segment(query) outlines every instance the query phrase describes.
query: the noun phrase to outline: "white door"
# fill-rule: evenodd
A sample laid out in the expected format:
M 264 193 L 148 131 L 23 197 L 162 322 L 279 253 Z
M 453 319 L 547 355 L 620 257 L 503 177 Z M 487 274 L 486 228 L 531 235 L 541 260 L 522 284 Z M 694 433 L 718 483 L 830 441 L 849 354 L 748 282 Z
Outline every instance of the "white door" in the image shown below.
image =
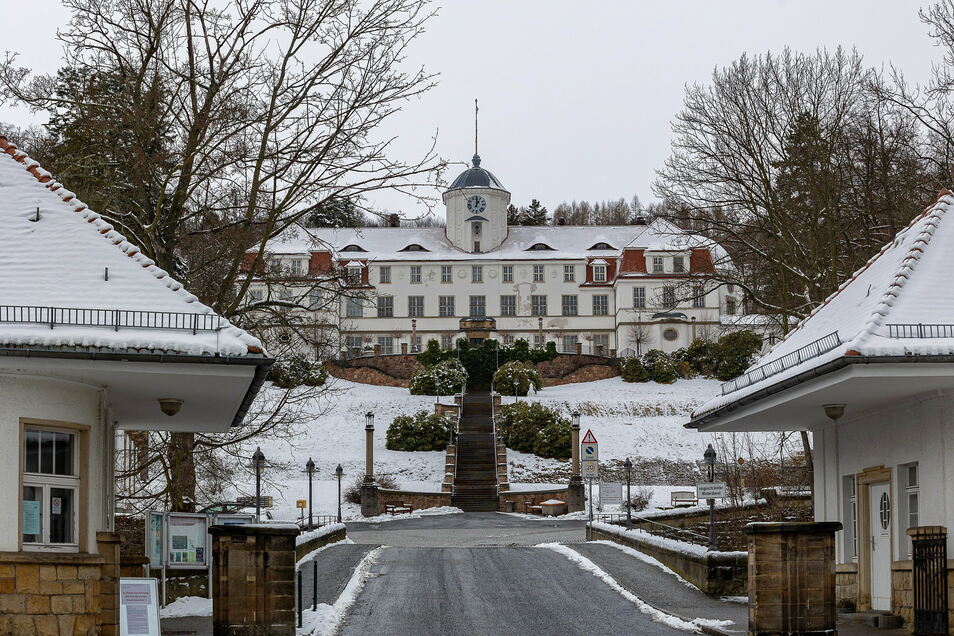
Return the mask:
M 888 482 L 873 484 L 869 485 L 869 528 L 871 536 L 871 547 L 870 570 L 872 609 L 891 611 L 891 575 L 890 571 L 891 559 L 891 512 L 892 506 Z

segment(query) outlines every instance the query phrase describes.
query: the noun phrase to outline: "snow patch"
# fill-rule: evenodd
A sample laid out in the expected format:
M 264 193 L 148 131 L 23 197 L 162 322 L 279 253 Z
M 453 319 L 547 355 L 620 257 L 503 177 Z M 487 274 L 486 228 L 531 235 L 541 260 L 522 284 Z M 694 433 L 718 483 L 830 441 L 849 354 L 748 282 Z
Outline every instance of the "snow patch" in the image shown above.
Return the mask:
M 212 599 L 208 598 L 193 596 L 186 596 L 180 597 L 171 603 L 160 609 L 160 618 L 201 617 L 212 616 Z
M 333 605 L 319 604 L 314 612 L 310 608 L 303 612 L 302 628 L 297 629 L 298 636 L 329 636 L 335 633 L 342 622 L 350 608 L 354 603 L 369 577 L 371 567 L 385 546 L 380 546 L 369 551 L 356 567 L 347 585 Z

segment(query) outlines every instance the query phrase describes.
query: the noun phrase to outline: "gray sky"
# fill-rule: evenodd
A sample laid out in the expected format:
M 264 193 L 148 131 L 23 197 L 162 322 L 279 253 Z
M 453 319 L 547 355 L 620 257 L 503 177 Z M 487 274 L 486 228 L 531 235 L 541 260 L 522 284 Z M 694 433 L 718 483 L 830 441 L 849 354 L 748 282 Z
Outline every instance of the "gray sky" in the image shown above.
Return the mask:
M 535 197 L 552 209 L 562 200 L 599 200 L 637 195 L 645 202 L 650 200 L 653 175 L 669 154 L 670 121 L 680 108 L 686 83 L 707 82 L 714 67 L 728 64 L 745 52 L 779 51 L 786 46 L 802 51 L 839 46 L 856 47 L 870 65 L 896 64 L 912 81 L 925 82 L 940 55 L 917 16 L 918 3 L 905 0 L 643 0 L 588 2 L 556 0 L 444 0 L 439 13 L 412 49 L 412 61 L 440 74 L 437 88 L 407 105 L 384 132 L 401 136 L 397 150 L 410 156 L 422 151 L 437 132 L 439 154 L 452 161 L 467 162 L 473 153 L 473 98 L 480 98 L 480 153 L 484 163 L 513 194 L 514 202 L 523 206 Z M 21 53 L 20 63 L 42 72 L 54 72 L 61 52 L 54 32 L 68 17 L 58 0 L 3 1 L 4 48 Z M 22 125 L 44 119 L 27 111 L 0 106 L 0 120 Z M 421 211 L 397 195 L 378 194 L 376 204 L 413 215 Z M 462 166 L 449 169 L 451 180 Z

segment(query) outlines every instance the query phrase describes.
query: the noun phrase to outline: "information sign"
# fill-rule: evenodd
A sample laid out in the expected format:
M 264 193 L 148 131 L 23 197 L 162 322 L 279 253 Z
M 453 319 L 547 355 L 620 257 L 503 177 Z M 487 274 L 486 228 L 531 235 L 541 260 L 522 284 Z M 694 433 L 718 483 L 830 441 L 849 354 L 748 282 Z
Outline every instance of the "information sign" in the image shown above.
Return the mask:
M 182 513 L 167 513 L 167 528 L 168 536 L 166 542 L 167 567 L 174 568 L 189 568 L 204 569 L 208 567 L 207 558 L 208 540 L 208 516 L 204 514 Z
M 602 483 L 599 485 L 600 505 L 600 509 L 603 510 L 610 506 L 620 506 L 623 502 L 622 487 L 622 483 Z
M 160 636 L 159 608 L 156 578 L 124 578 L 119 580 L 120 620 L 120 636 Z
M 146 532 L 145 542 L 147 554 L 150 560 L 150 567 L 157 568 L 162 567 L 163 561 L 163 528 L 164 512 L 150 511 L 147 513 L 145 526 Z
M 698 500 L 711 499 L 724 499 L 726 496 L 726 484 L 722 482 L 713 482 L 709 483 L 701 483 L 696 485 L 696 495 Z
M 300 500 L 296 500 L 296 508 L 299 509 L 303 509 L 307 508 L 307 501 L 302 499 L 298 499 Z

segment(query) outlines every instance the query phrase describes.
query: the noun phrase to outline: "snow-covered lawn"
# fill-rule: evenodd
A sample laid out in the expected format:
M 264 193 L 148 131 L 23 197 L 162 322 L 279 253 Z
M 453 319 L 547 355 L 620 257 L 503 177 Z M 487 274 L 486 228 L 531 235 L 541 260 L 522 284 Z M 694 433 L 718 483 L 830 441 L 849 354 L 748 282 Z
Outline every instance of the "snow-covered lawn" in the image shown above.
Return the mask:
M 309 407 L 310 419 L 299 438 L 291 443 L 273 438 L 258 441 L 269 462 L 285 467 L 268 469 L 263 494 L 274 496 L 275 506 L 271 511 L 274 519 L 289 520 L 300 516 L 294 501 L 307 498 L 307 478 L 301 471 L 310 456 L 318 468 L 315 485 L 315 515 L 335 515 L 338 489 L 333 470 L 340 463 L 344 471 L 343 491 L 364 471 L 364 414 L 369 411 L 375 413 L 375 473 L 393 476 L 404 490 L 438 491 L 443 477 L 444 452 L 393 452 L 385 449 L 385 432 L 395 416 L 424 409 L 432 413 L 436 397 L 410 395 L 407 389 L 367 385 L 333 379 L 331 392 Z M 592 429 L 600 444 L 600 460 L 616 467 L 627 456 L 637 459 L 654 459 L 686 465 L 691 472 L 710 438 L 682 427 L 693 408 L 718 391 L 719 383 L 712 380 L 682 380 L 670 385 L 651 383 L 623 383 L 618 377 L 594 382 L 549 387 L 525 399 L 538 401 L 568 414 L 578 409 L 583 430 Z M 568 473 L 569 463 L 508 451 L 511 483 L 514 490 L 560 485 Z M 689 487 L 691 479 L 677 480 L 656 479 L 652 507 L 668 505 L 670 491 Z M 359 518 L 358 505 L 343 503 L 343 516 L 346 520 Z M 254 484 L 244 482 L 239 489 L 242 494 L 251 494 Z M 515 398 L 505 397 L 504 404 Z

